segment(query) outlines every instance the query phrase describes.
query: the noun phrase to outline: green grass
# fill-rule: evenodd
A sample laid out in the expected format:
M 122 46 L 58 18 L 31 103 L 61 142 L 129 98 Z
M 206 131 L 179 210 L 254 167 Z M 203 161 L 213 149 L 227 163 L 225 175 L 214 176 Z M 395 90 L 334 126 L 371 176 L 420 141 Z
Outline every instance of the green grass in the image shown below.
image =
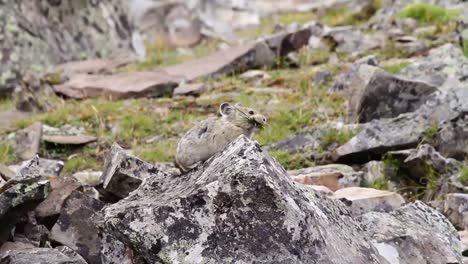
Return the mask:
M 459 177 L 458 178 L 459 181 L 464 185 L 468 185 L 468 166 L 464 165 L 466 166 L 462 166 Z
M 336 143 L 339 145 L 341 145 L 347 142 L 356 135 L 356 131 L 344 129 L 343 130 L 329 129 L 325 133 L 324 137 L 321 142 L 321 147 L 323 150 L 327 150 L 332 144 Z
M 271 152 L 270 150 L 270 155 L 284 167 L 285 169 L 290 170 L 298 169 L 313 166 L 315 165 L 313 161 L 309 160 L 304 154 L 305 153 L 298 153 L 292 154 L 284 150 L 272 150 Z
M 89 156 L 85 154 L 77 154 L 79 155 L 75 156 L 68 160 L 66 160 L 63 170 L 63 172 L 69 174 L 80 171 L 87 170 L 97 170 L 102 169 L 102 166 L 101 166 L 96 158 L 92 156 Z
M 467 36 L 463 39 L 462 45 L 462 49 L 463 49 L 464 56 L 468 58 L 468 31 L 464 31 L 467 32 L 463 35 Z
M 422 23 L 431 24 L 442 24 L 450 21 L 454 21 L 457 17 L 457 16 L 461 14 L 461 10 L 449 9 L 439 6 L 433 4 L 421 3 L 415 3 L 417 4 L 412 4 L 405 7 L 398 15 L 398 17 L 403 18 L 413 18 L 417 20 Z
M 437 138 L 439 132 L 440 126 L 439 128 L 439 123 L 436 121 L 434 121 L 430 127 L 426 129 L 422 132 L 422 142 L 426 142 L 431 144 L 434 143 Z
M 0 142 L 0 163 L 5 164 L 12 164 L 15 160 L 15 155 L 13 147 L 9 144 L 5 142 Z
M 8 110 L 13 109 L 14 109 L 15 105 L 13 99 L 9 97 L 5 97 L 7 98 L 0 98 L 0 111 Z
M 367 21 L 383 6 L 383 0 L 374 0 L 371 5 L 370 5 L 365 9 L 359 12 L 354 14 L 350 14 L 347 6 L 340 8 L 333 8 L 329 10 L 325 15 L 321 17 L 320 21 L 330 26 L 358 25 Z
M 380 190 L 389 190 L 388 181 L 386 178 L 382 177 L 380 178 L 378 178 L 368 184 L 368 187 Z
M 397 74 L 403 69 L 407 67 L 410 63 L 408 62 L 403 62 L 399 63 L 390 65 L 387 65 L 383 67 L 386 71 L 392 74 Z
M 167 139 L 148 145 L 150 146 L 142 146 L 135 150 L 135 154 L 142 159 L 149 162 L 175 161 L 175 154 L 177 143 L 176 139 Z

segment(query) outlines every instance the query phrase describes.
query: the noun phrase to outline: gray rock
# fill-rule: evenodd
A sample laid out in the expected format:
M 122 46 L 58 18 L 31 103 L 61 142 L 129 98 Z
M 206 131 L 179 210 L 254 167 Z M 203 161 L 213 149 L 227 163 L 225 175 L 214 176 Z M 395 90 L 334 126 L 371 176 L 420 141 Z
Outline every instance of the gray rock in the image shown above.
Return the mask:
M 15 151 L 17 156 L 22 160 L 26 160 L 33 159 L 39 152 L 39 148 L 41 140 L 42 134 L 42 124 L 39 122 L 35 122 L 30 126 L 15 133 Z
M 240 263 L 262 262 L 267 263 L 369 263 L 386 263 L 361 234 L 360 229 L 349 216 L 349 212 L 340 203 L 317 196 L 296 186 L 286 173 L 284 169 L 256 144 L 243 135 L 228 146 L 226 150 L 214 156 L 196 170 L 179 177 L 168 177 L 164 175 L 154 175 L 146 179 L 142 185 L 127 198 L 104 209 L 101 224 L 102 231 L 111 235 L 108 248 L 112 248 L 113 241 L 117 239 L 134 250 L 134 255 L 149 263 L 163 262 L 212 263 L 223 263 L 230 262 L 234 259 Z
M 389 263 L 461 263 L 460 241 L 457 233 L 455 229 L 445 217 L 440 213 L 419 201 L 408 205 L 389 213 L 373 212 L 362 215 L 362 224 L 366 234 L 382 256 L 384 256 Z
M 100 232 L 101 242 L 101 264 L 117 264 L 115 263 L 123 264 L 132 264 L 137 263 L 135 258 L 134 260 L 130 247 L 125 245 L 121 241 L 115 239 L 109 234 L 105 232 Z M 112 243 L 109 242 L 112 241 Z
M 6 241 L 8 242 L 3 243 L 1 247 L 0 248 L 0 256 L 2 256 L 6 255 L 7 252 L 11 250 L 19 250 L 35 248 L 35 247 L 33 244 L 21 242 L 14 242 Z
M 129 154 L 116 143 L 114 143 L 108 156 L 105 161 L 104 168 L 101 178 L 103 182 L 103 186 L 105 190 L 121 198 L 128 196 L 130 192 L 131 192 L 138 188 L 144 179 L 156 173 L 160 170 L 152 164 L 146 162 L 134 156 Z
M 64 165 L 63 161 L 57 160 L 48 159 L 40 158 L 37 155 L 35 158 L 24 162 L 20 165 L 17 172 L 17 176 L 25 178 L 34 176 L 49 177 L 58 177 L 62 170 Z
M 320 70 L 316 72 L 313 81 L 314 85 L 318 86 L 322 85 L 326 83 L 332 79 L 332 75 L 330 71 L 324 70 Z
M 29 264 L 33 263 L 38 264 L 88 264 L 79 256 L 70 256 L 64 253 L 57 249 L 49 248 L 31 248 L 33 249 L 14 250 L 7 253 L 0 258 L 0 263 L 5 264 Z
M 207 88 L 205 84 L 201 83 L 182 83 L 174 89 L 173 94 L 174 95 L 192 95 L 197 96 L 201 94 L 207 90 Z
M 411 64 L 401 71 L 400 74 L 405 77 L 412 80 L 422 81 L 437 87 L 446 86 L 450 88 L 460 82 L 466 82 L 468 74 L 468 58 L 465 57 L 461 49 L 454 45 L 449 43 L 433 49 L 429 53 L 427 57 L 422 58 Z
M 2 61 L 2 66 L 0 70 L 0 94 L 10 92 L 14 89 L 22 75 L 26 72 L 43 72 L 48 66 L 65 61 L 105 56 L 118 49 L 130 49 L 133 26 L 126 14 L 125 2 L 121 0 L 113 2 L 105 1 L 84 1 L 79 4 L 71 0 L 34 2 L 21 0 L 23 1 L 1 1 L 0 6 L 0 22 L 3 42 L 1 55 Z M 21 42 L 25 45 L 17 45 Z
M 3 180 L 8 180 L 13 178 L 14 176 L 15 178 L 15 173 L 11 170 L 5 165 L 0 163 L 0 176 L 2 179 Z
M 451 222 L 454 225 L 458 227 L 466 230 L 468 226 L 465 225 L 464 220 L 466 214 L 468 214 L 468 194 L 460 193 L 451 193 L 446 196 L 444 208 L 444 213 Z
M 369 187 L 373 187 L 369 185 L 373 183 L 377 180 L 381 179 L 385 179 L 385 174 L 384 163 L 381 161 L 371 161 L 367 163 L 363 167 L 362 171 L 364 172 L 363 181 L 363 185 Z
M 61 213 L 64 202 L 74 190 L 79 189 L 80 185 L 74 178 L 70 177 L 61 177 L 51 183 L 52 191 L 43 202 L 38 205 L 35 210 L 37 220 L 38 219 L 44 223 L 50 218 L 56 217 Z
M 99 185 L 101 182 L 102 176 L 102 172 L 98 171 L 79 171 L 81 172 L 77 172 L 72 175 L 75 179 L 77 179 L 80 184 L 84 186 L 94 186 L 92 187 Z
M 87 144 L 93 142 L 97 140 L 97 138 L 93 136 L 87 135 L 85 130 L 81 127 L 77 127 L 67 124 L 59 128 L 43 125 L 43 134 L 42 139 L 46 142 L 61 145 L 82 145 Z
M 354 162 L 363 163 L 373 158 L 378 157 L 390 150 L 403 149 L 416 146 L 429 131 L 434 130 L 434 124 L 441 129 L 460 118 L 464 117 L 468 107 L 468 88 L 457 86 L 446 92 L 442 92 L 431 98 L 424 104 L 414 112 L 398 115 L 400 116 L 388 119 L 375 120 L 364 125 L 362 130 L 354 137 L 345 144 L 336 149 L 333 156 L 335 161 L 344 162 Z M 441 146 L 446 143 L 441 140 L 436 143 Z M 443 151 L 441 154 L 446 155 Z
M 386 41 L 386 37 L 384 33 L 379 32 L 372 34 L 366 34 L 349 26 L 345 26 L 341 27 L 332 28 L 325 32 L 322 37 L 332 39 L 336 46 L 335 51 L 350 54 L 353 56 L 356 56 L 366 51 L 379 47 Z
M 88 263 L 100 263 L 101 256 L 100 255 L 100 241 L 97 228 L 91 218 L 93 214 L 100 210 L 104 206 L 103 202 L 94 199 L 78 191 L 73 191 L 65 201 L 60 216 L 51 231 L 51 239 L 69 247 L 74 250 L 84 258 Z
M 358 216 L 372 211 L 377 212 L 390 212 L 395 210 L 399 208 L 405 201 L 401 195 L 395 192 L 386 191 L 369 188 L 355 187 L 349 187 L 338 190 L 334 193 L 333 198 L 338 199 L 345 203 L 349 207 L 354 216 Z
M 377 62 L 374 58 L 370 58 L 367 60 L 361 60 L 355 63 L 346 71 L 338 76 L 337 81 L 329 88 L 328 93 L 336 93 L 351 94 L 354 86 L 365 87 L 368 82 L 375 71 L 380 71 L 380 68 L 375 67 Z
M 295 181 L 303 184 L 310 185 L 322 185 L 327 187 L 333 191 L 343 188 L 350 187 L 355 187 L 360 186 L 363 177 L 363 173 L 354 171 L 352 167 L 346 165 L 338 164 L 331 164 L 327 165 L 312 167 L 301 169 L 296 170 L 288 171 L 288 175 Z
M 350 110 L 356 109 L 356 113 L 351 113 L 352 119 L 356 119 L 361 123 L 366 123 L 374 119 L 388 118 L 395 117 L 403 113 L 412 112 L 417 109 L 428 100 L 431 94 L 437 90 L 436 87 L 430 85 L 423 82 L 406 80 L 381 71 L 376 71 L 366 85 L 362 87 L 363 91 L 357 94 L 363 95 L 359 98 L 350 99 L 357 101 L 356 107 Z M 355 89 L 359 89 L 357 86 Z
M 303 153 L 308 150 L 315 149 L 319 148 L 321 144 L 321 141 L 324 136 L 325 132 L 319 129 L 314 130 L 302 132 L 295 135 L 290 136 L 282 140 L 267 147 L 267 149 L 280 149 L 285 150 L 291 153 L 299 153 L 297 152 Z

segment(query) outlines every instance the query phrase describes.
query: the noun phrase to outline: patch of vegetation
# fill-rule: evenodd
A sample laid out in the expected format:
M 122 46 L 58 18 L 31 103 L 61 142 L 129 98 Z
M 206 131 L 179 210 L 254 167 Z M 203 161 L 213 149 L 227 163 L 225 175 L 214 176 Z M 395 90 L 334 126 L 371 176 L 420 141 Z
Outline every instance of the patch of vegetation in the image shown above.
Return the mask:
M 9 144 L 5 142 L 0 142 L 0 163 L 5 164 L 10 164 L 14 162 L 15 160 L 15 155 L 13 147 Z
M 399 63 L 390 65 L 387 65 L 383 67 L 386 71 L 392 74 L 397 74 L 403 69 L 407 67 L 410 63 L 408 62 L 403 62 Z
M 431 144 L 434 143 L 437 138 L 440 127 L 439 128 L 439 123 L 436 121 L 434 121 L 431 126 L 422 132 L 422 142 L 426 142 Z
M 458 178 L 459 181 L 464 185 L 468 185 L 468 166 L 464 165 L 466 166 L 462 166 L 459 177 Z
M 321 142 L 321 148 L 324 150 L 328 149 L 332 144 L 336 143 L 339 145 L 341 145 L 347 142 L 356 135 L 356 131 L 345 129 L 340 130 L 334 129 L 328 129 L 325 134 Z
M 435 24 L 440 24 L 455 20 L 457 16 L 461 14 L 461 10 L 451 9 L 447 9 L 443 7 L 437 5 L 425 3 L 414 3 L 416 4 L 411 4 L 405 7 L 398 15 L 398 17 L 403 18 L 413 18 L 417 20 L 422 23 Z
M 316 65 L 326 63 L 329 59 L 331 55 L 330 51 L 329 51 L 325 49 L 321 49 L 317 50 L 309 51 L 307 47 L 303 47 L 299 52 L 299 65 L 301 66 Z
M 380 49 L 376 51 L 377 57 L 379 60 L 383 61 L 391 59 L 404 58 L 408 58 L 410 55 L 408 51 L 407 50 L 397 46 L 394 41 L 387 41 Z
M 370 188 L 372 188 L 380 190 L 389 190 L 388 181 L 386 178 L 382 177 L 380 178 L 378 178 L 369 183 L 368 186 Z
M 6 98 L 0 98 L 0 111 L 2 111 L 12 109 L 14 108 L 14 103 L 13 99 L 9 97 L 4 97 Z
M 462 44 L 462 45 L 464 56 L 468 58 L 468 33 L 465 33 L 466 38 L 463 39 Z
M 307 156 L 302 153 L 296 153 L 292 154 L 284 150 L 272 150 L 270 153 L 275 160 L 282 165 L 285 169 L 290 170 L 298 169 L 313 166 L 315 165 L 314 162 L 309 159 L 307 159 Z
M 68 160 L 66 160 L 63 170 L 64 173 L 70 174 L 78 171 L 89 170 L 97 170 L 101 168 L 101 167 L 96 158 L 95 158 L 91 156 L 85 154 L 87 153 L 82 153 L 84 154 L 76 154 L 78 155 L 72 157 Z
M 340 8 L 333 8 L 328 11 L 321 19 L 321 21 L 330 26 L 356 25 L 363 23 L 369 20 L 383 5 L 383 0 L 373 0 L 371 5 L 364 9 L 359 12 L 350 15 L 349 9 L 347 6 Z
M 135 154 L 142 159 L 149 162 L 173 161 L 175 160 L 175 154 L 177 145 L 177 141 L 174 139 L 165 139 L 167 140 L 162 140 L 152 144 L 135 149 Z

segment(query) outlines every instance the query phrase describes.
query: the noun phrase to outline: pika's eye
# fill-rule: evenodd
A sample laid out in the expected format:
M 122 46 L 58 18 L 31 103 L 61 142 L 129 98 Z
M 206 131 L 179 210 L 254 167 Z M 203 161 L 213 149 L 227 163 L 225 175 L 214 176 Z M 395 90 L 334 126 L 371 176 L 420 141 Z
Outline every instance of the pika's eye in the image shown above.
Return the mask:
M 248 113 L 251 115 L 255 114 L 254 113 L 253 109 L 252 111 L 251 109 Z

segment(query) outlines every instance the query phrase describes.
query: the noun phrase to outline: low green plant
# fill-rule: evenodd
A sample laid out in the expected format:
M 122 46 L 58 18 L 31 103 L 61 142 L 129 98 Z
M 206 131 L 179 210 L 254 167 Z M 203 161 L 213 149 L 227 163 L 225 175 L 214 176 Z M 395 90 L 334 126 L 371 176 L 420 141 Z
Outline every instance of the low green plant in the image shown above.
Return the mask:
M 461 14 L 461 10 L 453 9 L 447 9 L 443 7 L 437 5 L 425 3 L 418 3 L 414 4 L 411 4 L 405 7 L 398 15 L 398 17 L 403 18 L 413 18 L 417 20 L 422 23 L 436 24 L 440 24 L 455 20 L 457 16 Z
M 436 121 L 434 121 L 431 126 L 422 132 L 422 140 L 423 142 L 432 143 L 430 144 L 434 143 L 437 138 L 439 132 L 440 126 L 439 128 L 439 123 Z
M 15 154 L 12 146 L 9 144 L 5 142 L 0 142 L 0 163 L 5 164 L 10 164 L 14 162 L 15 160 Z
M 467 167 L 466 165 L 462 167 L 458 179 L 463 185 L 468 185 L 468 165 Z
M 407 67 L 410 63 L 408 62 L 403 62 L 399 63 L 390 65 L 387 65 L 383 67 L 386 71 L 392 74 L 397 74 L 403 69 Z
M 339 130 L 333 129 L 328 129 L 325 134 L 321 142 L 321 148 L 325 150 L 334 143 L 339 143 L 337 144 L 341 145 L 347 142 L 356 135 L 356 131 L 352 130 L 344 129 Z
M 374 180 L 368 184 L 368 187 L 380 190 L 389 190 L 388 181 L 386 178 L 382 177 Z
M 80 153 L 66 161 L 63 169 L 64 173 L 68 173 L 68 174 L 80 171 L 87 170 L 95 170 L 100 168 L 101 167 L 99 163 L 94 157 L 87 155 L 83 153 Z
M 285 150 L 274 150 L 270 151 L 271 156 L 282 165 L 285 169 L 290 170 L 298 169 L 312 166 L 315 165 L 313 164 L 315 163 L 306 157 L 308 156 L 303 153 L 296 153 L 292 154 Z

